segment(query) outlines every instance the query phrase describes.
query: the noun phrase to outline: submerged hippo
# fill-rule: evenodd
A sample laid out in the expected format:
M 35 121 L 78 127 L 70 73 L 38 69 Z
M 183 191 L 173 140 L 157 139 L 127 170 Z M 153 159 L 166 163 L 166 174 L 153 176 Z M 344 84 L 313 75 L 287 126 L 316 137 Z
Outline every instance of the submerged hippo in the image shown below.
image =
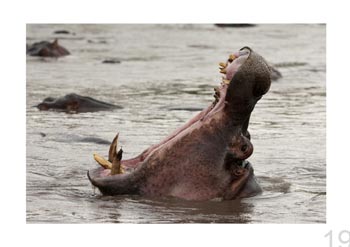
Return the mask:
M 52 97 L 45 98 L 43 102 L 37 105 L 38 110 L 52 110 L 70 112 L 82 113 L 83 112 L 91 112 L 107 110 L 119 109 L 123 107 L 111 104 L 96 100 L 90 97 L 82 96 L 72 93 L 62 97 L 56 99 Z
M 122 150 L 117 151 L 117 135 L 110 147 L 108 160 L 104 160 L 101 156 L 95 155 L 95 159 L 102 167 L 88 171 L 87 175 L 91 183 L 95 186 L 105 195 L 134 194 L 149 196 L 171 196 L 191 200 L 207 200 L 215 198 L 232 199 L 254 196 L 262 191 L 255 178 L 252 166 L 246 159 L 253 153 L 253 147 L 248 130 L 249 119 L 255 105 L 270 88 L 270 73 L 269 66 L 263 58 L 248 47 L 244 47 L 229 57 L 227 62 L 221 64 L 221 72 L 225 74 L 223 81 L 219 87 L 215 88 L 215 100 L 212 105 L 205 109 L 158 144 L 152 146 L 133 159 L 122 160 Z
M 43 41 L 35 43 L 27 47 L 27 54 L 31 56 L 51 57 L 59 57 L 69 55 L 70 53 L 67 49 L 59 45 L 57 39 L 56 39 L 51 43 L 47 41 Z

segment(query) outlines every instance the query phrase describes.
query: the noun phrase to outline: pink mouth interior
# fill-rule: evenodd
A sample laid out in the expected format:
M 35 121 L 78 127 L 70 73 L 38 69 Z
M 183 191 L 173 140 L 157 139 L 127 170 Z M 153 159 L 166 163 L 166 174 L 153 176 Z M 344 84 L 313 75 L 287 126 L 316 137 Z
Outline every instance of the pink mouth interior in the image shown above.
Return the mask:
M 191 119 L 185 124 L 177 129 L 159 143 L 154 145 L 150 147 L 144 151 L 139 155 L 137 157 L 126 160 L 122 160 L 122 165 L 128 168 L 135 168 L 151 154 L 155 150 L 159 148 L 187 129 L 192 125 L 199 121 L 202 121 L 208 118 L 217 112 L 223 110 L 226 93 L 228 85 L 224 83 L 220 83 L 220 85 L 217 89 L 220 95 L 217 102 L 216 102 L 203 110 Z M 243 50 L 233 54 L 236 58 L 231 62 L 227 61 L 226 74 L 225 79 L 229 80 L 231 81 L 233 77 L 238 70 L 241 65 L 242 65 L 249 55 L 249 51 Z M 105 170 L 100 173 L 103 177 L 109 175 L 110 171 L 111 170 Z

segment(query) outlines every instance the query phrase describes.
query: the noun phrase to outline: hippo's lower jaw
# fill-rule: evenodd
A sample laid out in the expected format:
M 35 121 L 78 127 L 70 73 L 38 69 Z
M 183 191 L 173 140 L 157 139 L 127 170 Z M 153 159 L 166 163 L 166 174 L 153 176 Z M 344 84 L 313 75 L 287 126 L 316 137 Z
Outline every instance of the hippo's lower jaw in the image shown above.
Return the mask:
M 207 200 L 217 198 L 221 198 L 225 200 L 229 200 L 250 197 L 260 194 L 262 190 L 260 186 L 257 182 L 254 173 L 253 168 L 249 162 L 245 161 L 244 165 L 240 167 L 236 167 L 234 172 L 232 172 L 230 177 L 231 183 L 228 183 L 227 188 L 224 189 L 220 188 L 207 188 L 213 191 L 217 190 L 219 193 L 208 193 L 209 191 L 204 192 L 199 190 L 198 191 L 188 190 L 182 186 L 177 186 L 168 191 L 168 193 L 161 193 L 162 189 L 160 187 L 158 192 L 154 190 L 150 193 L 143 191 L 137 183 L 137 181 L 131 172 L 125 174 L 111 175 L 110 170 L 102 167 L 88 171 L 87 175 L 92 185 L 97 186 L 103 195 L 116 195 L 135 194 L 153 196 L 170 196 L 177 197 L 189 200 Z
M 117 152 L 117 135 L 110 147 L 108 161 L 97 155 L 94 157 L 102 167 L 88 171 L 88 178 L 94 186 L 98 187 L 102 194 L 108 195 L 131 194 L 137 194 L 151 196 L 172 196 L 192 200 L 207 200 L 215 198 L 232 199 L 241 198 L 255 195 L 261 192 L 261 188 L 256 182 L 252 166 L 245 160 L 253 153 L 253 146 L 250 141 L 250 135 L 247 129 L 251 112 L 257 102 L 268 90 L 270 86 L 270 74 L 269 67 L 263 58 L 246 46 L 239 51 L 230 56 L 226 63 L 221 63 L 221 72 L 226 75 L 219 87 L 215 88 L 215 100 L 212 105 L 202 111 L 183 126 L 178 129 L 158 144 L 152 146 L 135 158 L 127 160 L 121 160 L 121 151 Z

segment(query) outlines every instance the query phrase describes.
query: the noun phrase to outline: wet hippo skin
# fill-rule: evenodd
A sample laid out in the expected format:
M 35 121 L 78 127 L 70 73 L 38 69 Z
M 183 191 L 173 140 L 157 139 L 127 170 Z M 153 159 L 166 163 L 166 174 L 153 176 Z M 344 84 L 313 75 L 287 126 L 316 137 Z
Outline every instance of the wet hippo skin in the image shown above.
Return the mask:
M 62 46 L 58 44 L 58 40 L 56 38 L 53 42 L 43 41 L 35 43 L 31 45 L 27 46 L 27 55 L 33 56 L 48 57 L 57 57 L 66 56 L 70 54 L 70 53 L 67 49 Z
M 260 193 L 261 189 L 255 178 L 253 167 L 246 159 L 252 155 L 253 149 L 248 130 L 250 116 L 256 104 L 270 88 L 270 67 L 264 59 L 248 47 L 244 47 L 238 51 L 230 55 L 229 59 L 221 64 L 221 72 L 225 75 L 220 85 L 215 88 L 214 102 L 207 108 L 202 111 L 159 143 L 148 148 L 135 158 L 122 160 L 122 150 L 117 151 L 118 134 L 110 146 L 108 160 L 104 160 L 101 156 L 95 155 L 95 159 L 102 166 L 95 169 L 89 170 L 87 175 L 91 183 L 99 189 L 103 195 L 137 194 L 147 196 L 169 196 L 192 200 L 209 200 L 215 198 L 220 198 L 227 200 L 252 196 Z
M 44 111 L 49 110 L 62 111 L 70 113 L 74 113 L 93 112 L 106 110 L 121 109 L 121 106 L 115 105 L 97 100 L 90 97 L 82 96 L 72 93 L 59 98 L 48 97 L 43 100 L 43 102 L 37 105 L 37 109 Z

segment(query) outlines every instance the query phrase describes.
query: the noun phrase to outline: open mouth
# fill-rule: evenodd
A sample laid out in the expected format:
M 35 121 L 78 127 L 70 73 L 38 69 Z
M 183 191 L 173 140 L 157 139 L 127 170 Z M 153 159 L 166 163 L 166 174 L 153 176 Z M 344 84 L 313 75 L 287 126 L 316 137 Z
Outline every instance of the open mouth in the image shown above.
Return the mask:
M 214 100 L 212 104 L 203 110 L 160 142 L 150 147 L 134 158 L 125 160 L 122 159 L 122 150 L 118 148 L 118 133 L 110 146 L 107 160 L 96 153 L 94 157 L 100 167 L 87 172 L 88 177 L 91 183 L 98 188 L 101 193 L 105 195 L 136 194 L 150 196 L 170 196 L 192 200 L 206 200 L 218 197 L 229 200 L 253 195 L 262 190 L 256 182 L 252 166 L 246 160 L 253 152 L 253 146 L 250 141 L 250 135 L 248 131 L 249 119 L 256 104 L 270 88 L 271 80 L 269 67 L 264 58 L 247 47 L 245 47 L 230 55 L 226 62 L 220 63 L 220 72 L 224 75 L 220 84 L 214 90 Z
M 186 132 L 193 130 L 193 126 L 198 125 L 202 122 L 209 119 L 225 107 L 225 98 L 227 91 L 229 85 L 242 64 L 245 62 L 250 55 L 251 51 L 249 48 L 245 47 L 241 49 L 241 50 L 230 55 L 227 61 L 220 63 L 220 73 L 223 73 L 222 81 L 219 86 L 214 88 L 214 100 L 212 104 L 200 112 L 186 123 L 160 142 L 148 148 L 136 157 L 122 161 L 122 149 L 118 149 L 118 133 L 110 145 L 108 159 L 104 158 L 98 154 L 94 154 L 94 159 L 101 167 L 91 172 L 91 175 L 88 171 L 88 176 L 91 182 L 91 176 L 96 177 L 116 176 L 133 171 L 135 169 L 147 159 L 153 153 L 165 146 L 170 142 L 174 143 L 176 138 L 180 138 L 186 134 Z M 234 158 L 233 164 L 241 168 L 247 170 L 251 168 L 250 163 L 244 160 L 253 153 L 253 148 L 247 137 L 240 137 L 243 139 L 238 141 L 241 145 L 238 147 L 232 147 L 232 149 L 239 148 L 239 156 Z

